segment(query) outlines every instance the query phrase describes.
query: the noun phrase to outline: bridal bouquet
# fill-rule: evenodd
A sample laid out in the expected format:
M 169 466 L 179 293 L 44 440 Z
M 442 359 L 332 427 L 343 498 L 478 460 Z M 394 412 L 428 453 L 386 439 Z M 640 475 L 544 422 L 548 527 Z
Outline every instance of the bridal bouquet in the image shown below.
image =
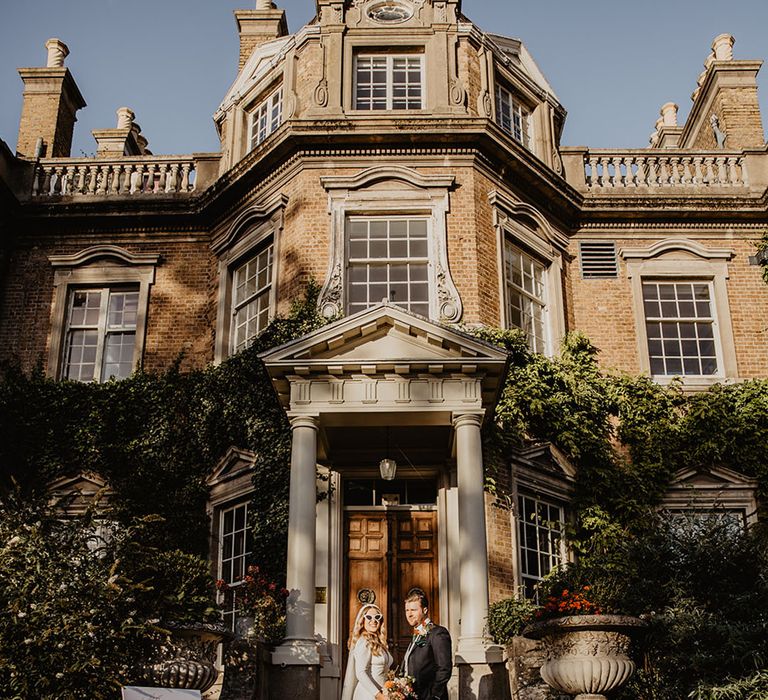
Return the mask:
M 415 700 L 416 696 L 413 689 L 413 678 L 409 676 L 397 676 L 395 671 L 389 671 L 387 675 L 387 679 L 384 684 L 384 691 L 388 700 Z

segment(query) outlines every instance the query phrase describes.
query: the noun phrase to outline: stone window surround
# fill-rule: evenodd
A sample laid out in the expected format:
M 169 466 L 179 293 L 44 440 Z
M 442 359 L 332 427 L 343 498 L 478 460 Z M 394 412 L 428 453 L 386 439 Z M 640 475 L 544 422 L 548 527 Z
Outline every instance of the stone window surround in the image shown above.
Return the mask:
M 544 317 L 546 354 L 551 356 L 556 353 L 565 334 L 564 306 L 562 284 L 562 261 L 567 239 L 555 231 L 539 211 L 531 206 L 514 200 L 499 192 L 493 190 L 488 196 L 493 209 L 493 218 L 497 236 L 497 262 L 499 273 L 500 327 L 512 328 L 507 318 L 507 308 L 504 251 L 506 240 L 545 264 L 545 302 Z
M 234 141 L 243 157 L 269 139 L 270 136 L 278 130 L 288 117 L 287 100 L 284 87 L 285 81 L 284 70 L 277 73 L 270 71 L 249 90 L 236 107 L 237 117 L 234 121 L 235 132 Z M 281 114 L 280 123 L 275 130 L 269 133 L 261 143 L 251 145 L 251 132 L 252 116 L 258 108 L 280 90 L 283 90 L 281 100 Z
M 494 89 L 493 101 L 494 121 L 509 137 L 530 151 L 534 141 L 534 132 L 533 115 L 537 104 L 521 97 L 519 90 L 515 89 L 507 80 L 497 79 Z M 514 134 L 514 130 L 507 130 L 502 126 L 498 109 L 500 89 L 510 97 L 510 111 L 514 120 L 514 111 L 513 106 L 521 110 L 521 136 L 519 140 Z
M 329 213 L 331 218 L 330 253 L 328 271 L 319 302 L 321 312 L 327 319 L 346 312 L 346 241 L 345 230 L 347 218 L 351 215 L 380 216 L 428 216 L 430 290 L 435 290 L 430 296 L 430 317 L 444 323 L 457 323 L 462 317 L 462 304 L 457 290 L 451 278 L 447 256 L 447 215 L 450 206 L 449 191 L 454 185 L 454 177 L 450 175 L 423 175 L 412 169 L 401 166 L 375 166 L 352 176 L 330 176 L 321 178 L 321 183 L 329 194 Z
M 712 285 L 713 324 L 718 366 L 718 373 L 712 376 L 682 377 L 684 387 L 692 391 L 705 389 L 714 384 L 738 377 L 735 348 L 727 289 L 728 271 L 728 262 L 734 255 L 733 250 L 708 248 L 698 242 L 687 239 L 671 239 L 658 242 L 646 248 L 621 248 L 618 255 L 625 260 L 632 291 L 632 304 L 636 330 L 637 347 L 641 372 L 650 375 L 650 364 L 643 303 L 642 284 L 644 280 L 679 281 L 706 281 Z M 667 384 L 674 379 L 670 376 L 653 376 L 654 380 L 661 384 Z
M 127 284 L 138 285 L 139 292 L 133 365 L 134 370 L 140 366 L 145 344 L 146 326 L 149 298 L 149 289 L 155 280 L 155 269 L 161 258 L 155 254 L 134 254 L 118 246 L 103 245 L 89 247 L 75 254 L 49 256 L 49 261 L 54 270 L 54 293 L 51 314 L 51 330 L 47 369 L 48 376 L 59 378 L 63 367 L 63 350 L 69 294 L 72 290 L 80 288 L 97 287 L 107 288 Z
M 228 227 L 227 231 L 212 243 L 211 248 L 214 254 L 218 256 L 218 279 L 219 279 L 215 338 L 214 361 L 220 363 L 232 353 L 232 332 L 233 274 L 236 267 L 270 241 L 273 247 L 273 261 L 269 303 L 271 311 L 270 317 L 275 315 L 279 269 L 281 232 L 283 227 L 284 211 L 288 199 L 283 195 L 277 195 L 262 206 L 255 205 L 245 211 Z
M 414 35 L 397 35 L 388 33 L 384 36 L 346 36 L 344 43 L 343 52 L 342 85 L 346 87 L 342 92 L 342 107 L 345 112 L 354 113 L 355 118 L 380 117 L 385 114 L 390 114 L 393 110 L 360 110 L 355 107 L 356 63 L 356 55 L 381 52 L 392 53 L 403 56 L 410 55 L 422 55 L 422 106 L 420 110 L 395 110 L 399 114 L 419 114 L 432 112 L 435 95 L 434 87 L 437 79 L 435 61 L 431 60 L 430 41 L 432 33 Z

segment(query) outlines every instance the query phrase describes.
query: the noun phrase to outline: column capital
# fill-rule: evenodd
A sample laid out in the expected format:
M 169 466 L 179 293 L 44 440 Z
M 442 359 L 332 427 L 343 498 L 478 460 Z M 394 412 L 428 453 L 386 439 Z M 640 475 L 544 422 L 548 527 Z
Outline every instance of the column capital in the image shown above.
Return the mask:
M 454 412 L 452 415 L 452 421 L 454 428 L 457 428 L 468 425 L 476 426 L 480 427 L 482 424 L 485 411 L 471 411 L 473 412 L 462 413 Z
M 317 430 L 319 426 L 319 415 L 302 415 L 289 416 L 289 420 L 292 430 L 299 428 L 310 428 Z

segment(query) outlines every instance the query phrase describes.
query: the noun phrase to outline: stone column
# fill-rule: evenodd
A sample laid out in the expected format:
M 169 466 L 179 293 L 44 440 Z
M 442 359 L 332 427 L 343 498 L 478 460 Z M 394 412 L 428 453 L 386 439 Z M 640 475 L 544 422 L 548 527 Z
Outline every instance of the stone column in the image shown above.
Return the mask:
M 289 591 L 286 616 L 286 638 L 273 654 L 273 663 L 283 665 L 315 665 L 320 662 L 314 634 L 316 506 L 316 475 L 318 419 L 314 416 L 298 416 L 291 419 L 292 439 L 287 567 L 287 581 L 286 586 Z
M 461 619 L 456 661 L 459 666 L 459 700 L 476 700 L 500 697 L 506 680 L 503 665 L 502 649 L 492 643 L 485 633 L 489 605 L 488 564 L 484 493 L 484 478 L 481 433 L 482 413 L 453 414 L 453 423 L 456 433 L 456 450 L 458 485 Z

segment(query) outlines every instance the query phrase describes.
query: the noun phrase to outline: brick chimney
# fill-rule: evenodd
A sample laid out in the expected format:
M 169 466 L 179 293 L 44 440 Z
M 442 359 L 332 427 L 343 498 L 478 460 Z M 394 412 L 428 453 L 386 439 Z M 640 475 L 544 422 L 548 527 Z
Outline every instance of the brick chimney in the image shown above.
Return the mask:
M 258 46 L 268 41 L 287 35 L 288 29 L 284 10 L 279 9 L 269 0 L 256 0 L 256 10 L 235 10 L 234 14 L 237 22 L 240 41 L 240 52 L 238 70 L 241 70 L 246 61 Z
M 64 61 L 69 52 L 68 48 L 60 39 L 50 38 L 45 45 L 48 51 L 47 65 L 43 67 L 20 68 L 19 73 L 24 83 L 23 101 L 17 145 L 17 155 L 27 157 L 45 155 L 49 157 L 68 157 L 70 153 L 77 110 L 87 106 L 68 68 L 64 67 Z M 42 138 L 41 150 L 37 145 Z

